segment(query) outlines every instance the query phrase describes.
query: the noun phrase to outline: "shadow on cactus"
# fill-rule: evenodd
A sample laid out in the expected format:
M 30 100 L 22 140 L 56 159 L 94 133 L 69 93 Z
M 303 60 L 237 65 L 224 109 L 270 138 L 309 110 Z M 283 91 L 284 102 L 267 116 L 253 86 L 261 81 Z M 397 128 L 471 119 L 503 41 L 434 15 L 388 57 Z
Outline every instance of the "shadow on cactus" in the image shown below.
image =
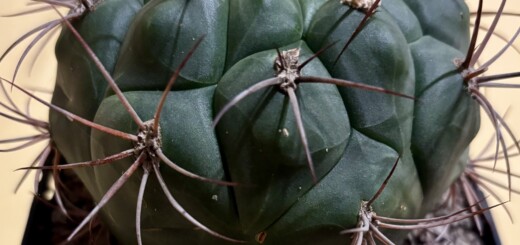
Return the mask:
M 488 209 L 474 205 L 444 217 L 420 219 L 442 201 L 442 195 L 464 173 L 473 174 L 466 169 L 467 147 L 479 129 L 479 105 L 488 114 L 496 129 L 496 160 L 501 153 L 507 161 L 510 191 L 509 155 L 501 129 L 517 142 L 504 120 L 479 91 L 478 87 L 517 87 L 493 82 L 502 78 L 517 77 L 518 73 L 482 76 L 483 72 L 512 44 L 518 32 L 494 58 L 477 68 L 473 68 L 494 32 L 504 5 L 497 11 L 495 24 L 488 28 L 483 43 L 476 48 L 482 13 L 481 7 L 477 12 L 473 35 L 469 35 L 470 12 L 463 1 L 438 1 L 395 0 L 380 1 L 276 0 L 246 1 L 105 0 L 91 1 L 42 1 L 43 7 L 21 13 L 28 14 L 62 5 L 72 10 L 69 14 L 35 28 L 15 41 L 5 52 L 2 58 L 22 41 L 39 32 L 22 54 L 14 75 L 31 48 L 55 27 L 66 24 L 56 47 L 58 74 L 51 104 L 46 102 L 12 82 L 7 83 L 51 108 L 49 123 L 34 120 L 11 101 L 1 107 L 11 112 L 0 115 L 40 129 L 39 135 L 9 139 L 1 142 L 21 142 L 20 146 L 8 150 L 20 150 L 37 141 L 52 139 L 49 145 L 28 169 L 60 171 L 72 168 L 98 203 L 69 237 L 70 242 L 98 212 L 120 243 L 155 244 L 166 243 L 199 244 L 259 243 L 268 244 L 341 244 L 350 238 L 343 233 L 356 233 L 351 241 L 356 244 L 378 240 L 383 243 L 403 241 L 407 230 L 443 225 L 480 214 Z M 68 164 L 43 166 L 51 151 L 64 158 Z M 468 204 L 478 203 L 478 199 L 469 193 Z M 67 205 L 59 204 L 65 214 Z M 345 45 L 335 45 L 345 39 Z

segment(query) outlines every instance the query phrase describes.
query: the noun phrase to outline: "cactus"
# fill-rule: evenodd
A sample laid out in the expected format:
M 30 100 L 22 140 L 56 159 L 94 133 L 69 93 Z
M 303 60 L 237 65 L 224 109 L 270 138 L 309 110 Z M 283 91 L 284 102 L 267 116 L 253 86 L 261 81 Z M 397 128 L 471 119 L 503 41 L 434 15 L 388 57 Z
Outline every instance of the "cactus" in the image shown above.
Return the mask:
M 463 173 L 468 174 L 468 146 L 479 130 L 481 106 L 497 128 L 495 160 L 502 151 L 509 167 L 506 134 L 518 142 L 504 120 L 478 90 L 482 83 L 519 75 L 515 73 L 493 76 L 480 75 L 492 62 L 474 67 L 487 41 L 477 48 L 476 43 L 482 9 L 478 11 L 474 32 L 470 35 L 470 13 L 463 0 L 371 0 L 266 0 L 258 1 L 218 0 L 103 0 L 62 2 L 71 12 L 34 30 L 44 33 L 61 24 L 65 27 L 56 46 L 58 74 L 51 104 L 44 102 L 16 84 L 15 75 L 9 84 L 50 107 L 49 125 L 41 128 L 49 132 L 53 146 L 67 163 L 60 165 L 30 167 L 26 169 L 73 169 L 98 204 L 67 239 L 72 240 L 98 212 L 120 243 L 166 244 L 176 242 L 180 244 L 342 244 L 349 241 L 356 243 L 373 239 L 386 243 L 403 240 L 408 229 L 441 225 L 482 213 L 488 208 L 474 209 L 464 216 L 458 213 L 439 219 L 414 221 L 428 225 L 392 226 L 384 216 L 399 220 L 420 218 L 433 209 L 446 191 Z M 507 189 L 512 188 L 509 171 Z

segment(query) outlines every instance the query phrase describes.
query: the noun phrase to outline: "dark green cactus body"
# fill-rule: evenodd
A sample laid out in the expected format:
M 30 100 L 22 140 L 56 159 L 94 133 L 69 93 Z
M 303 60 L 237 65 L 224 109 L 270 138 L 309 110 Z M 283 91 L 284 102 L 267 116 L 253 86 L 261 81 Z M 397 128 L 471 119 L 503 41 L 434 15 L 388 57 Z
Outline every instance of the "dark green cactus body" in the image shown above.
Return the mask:
M 260 234 L 265 237 L 264 244 L 344 244 L 350 237 L 338 235 L 340 231 L 355 226 L 361 201 L 370 199 L 389 172 L 397 157 L 401 156 L 397 170 L 382 195 L 373 205 L 377 213 L 388 217 L 416 217 L 426 212 L 461 171 L 459 161 L 479 127 L 478 108 L 464 90 L 464 83 L 453 61 L 463 57 L 468 45 L 469 12 L 462 1 L 386 0 L 336 63 L 336 57 L 363 17 L 363 12 L 341 5 L 338 0 L 249 0 L 159 0 L 151 1 L 105 0 L 98 8 L 74 24 L 104 64 L 143 121 L 151 120 L 167 81 L 199 37 L 206 36 L 181 73 L 167 99 L 161 119 L 162 149 L 170 159 L 187 170 L 205 177 L 239 182 L 239 187 L 225 187 L 188 178 L 162 164 L 160 169 L 172 193 L 189 213 L 203 224 L 224 235 L 254 243 Z M 58 78 L 53 103 L 94 122 L 133 134 L 139 130 L 85 53 L 69 32 L 64 31 L 56 49 L 59 65 Z M 260 81 L 275 77 L 273 65 L 277 55 L 275 48 L 283 50 L 301 48 L 300 63 L 326 45 L 340 41 L 303 68 L 301 76 L 332 77 L 372 85 L 414 96 L 415 100 L 357 89 L 314 83 L 299 84 L 296 91 L 312 157 L 319 182 L 313 184 L 288 96 L 270 86 L 246 98 L 227 112 L 214 130 L 211 125 L 214 115 L 237 94 Z M 197 230 L 171 207 L 153 176 L 144 197 L 142 230 L 145 244 L 228 244 L 200 230 Z M 77 124 L 58 114 L 50 113 L 53 139 L 69 163 L 102 158 L 134 147 L 131 143 Z M 104 218 L 122 243 L 135 243 L 135 205 L 141 176 L 133 177 L 103 209 Z M 100 167 L 76 170 L 97 201 L 135 159 L 130 158 Z M 427 9 L 438 9 L 435 14 Z

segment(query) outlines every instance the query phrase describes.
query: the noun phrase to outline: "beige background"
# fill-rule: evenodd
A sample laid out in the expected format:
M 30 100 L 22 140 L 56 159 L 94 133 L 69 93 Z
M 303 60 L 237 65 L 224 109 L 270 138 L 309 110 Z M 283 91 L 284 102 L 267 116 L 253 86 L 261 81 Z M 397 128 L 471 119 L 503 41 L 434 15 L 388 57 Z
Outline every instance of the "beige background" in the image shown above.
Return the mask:
M 22 152 L 8 153 L 0 153 L 0 244 L 20 244 L 32 197 L 32 178 L 28 179 L 16 195 L 13 191 L 23 172 L 12 172 L 17 168 L 28 165 L 44 145 L 40 144 Z M 54 35 L 45 47 L 37 46 L 26 59 L 18 76 L 17 83 L 37 91 L 39 96 L 49 99 L 55 75 L 55 64 L 52 46 L 57 35 Z M 33 14 L 22 17 L 0 17 L 0 53 L 4 51 L 17 37 L 46 20 L 50 20 L 57 17 L 52 11 L 42 13 Z M 520 90 L 506 89 L 493 89 L 484 91 L 499 113 L 503 113 L 508 110 L 507 120 L 517 136 L 520 136 Z M 512 224 L 502 208 L 498 208 L 492 211 L 504 244 L 518 244 L 520 225 L 520 195 L 513 195 L 512 201 L 506 205 L 510 208 L 516 222 Z M 508 51 L 500 61 L 494 65 L 487 74 L 520 71 L 520 55 L 512 51 Z M 9 121 L 0 117 L 0 140 L 15 136 L 32 134 L 31 128 Z M 23 47 L 29 43 L 25 42 L 22 46 L 15 49 L 0 66 L 0 76 L 11 80 L 16 61 L 23 51 Z M 488 118 L 482 118 L 482 128 L 472 147 L 472 154 L 483 148 L 485 143 L 492 135 Z M 520 17 L 504 17 L 500 23 L 498 33 L 508 37 L 512 36 L 520 24 Z M 26 1 L 0 0 L 0 16 L 16 13 L 25 8 Z M 32 101 L 31 115 L 46 120 L 47 110 Z M 499 46 L 487 47 L 488 52 L 484 55 L 483 60 L 495 53 L 504 42 L 494 38 L 493 43 Z M 505 8 L 510 12 L 520 13 L 520 1 L 509 1 Z M 11 95 L 17 104 L 27 104 L 27 98 L 15 90 Z M 485 9 L 492 11 L 499 2 L 486 0 Z M 519 159 L 512 160 L 513 172 L 520 173 Z M 505 177 L 497 173 L 493 174 L 487 173 L 506 184 Z M 477 0 L 468 0 L 470 7 L 475 10 Z M 484 26 L 488 26 L 491 18 L 484 18 Z M 520 190 L 520 181 L 516 180 L 512 183 Z M 507 201 L 507 192 L 502 192 L 501 196 Z M 510 80 L 520 85 L 520 79 Z M 5 102 L 4 96 L 0 94 L 0 101 Z M 520 48 L 520 40 L 514 43 Z M 504 164 L 499 162 L 499 167 L 503 168 Z M 39 54 L 35 50 L 42 50 Z

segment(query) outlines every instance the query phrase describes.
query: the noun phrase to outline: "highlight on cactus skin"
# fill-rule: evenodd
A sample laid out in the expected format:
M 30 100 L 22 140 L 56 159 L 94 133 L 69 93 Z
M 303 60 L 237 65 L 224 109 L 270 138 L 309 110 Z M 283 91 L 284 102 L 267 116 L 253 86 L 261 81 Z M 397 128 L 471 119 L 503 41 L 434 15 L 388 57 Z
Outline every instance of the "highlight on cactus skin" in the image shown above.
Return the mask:
M 415 240 L 416 232 L 426 232 L 439 241 L 460 220 L 471 220 L 480 233 L 492 221 L 480 218 L 491 209 L 501 205 L 507 213 L 512 193 L 520 193 L 511 180 L 520 177 L 510 170 L 512 158 L 520 154 L 520 143 L 506 120 L 493 106 L 481 89 L 515 89 L 518 85 L 498 81 L 520 76 L 520 70 L 489 76 L 485 72 L 508 50 L 519 51 L 514 43 L 520 31 L 507 35 L 495 32 L 501 16 L 519 17 L 505 10 L 504 0 L 495 12 L 485 12 L 481 0 L 476 11 L 471 14 L 463 1 L 370 0 L 364 1 L 308 0 L 241 2 L 237 1 L 125 0 L 37 0 L 27 10 L 5 16 L 9 17 L 53 10 L 58 17 L 31 30 L 13 42 L 0 56 L 0 63 L 27 39 L 31 40 L 19 58 L 11 79 L 1 78 L 0 87 L 7 103 L 0 102 L 0 116 L 34 128 L 40 133 L 0 140 L 0 152 L 21 151 L 42 140 L 49 143 L 30 165 L 19 170 L 36 172 L 34 192 L 39 194 L 40 177 L 48 172 L 55 183 L 55 205 L 68 219 L 79 221 L 64 242 L 91 235 L 92 227 L 105 226 L 119 243 L 255 244 L 392 244 Z M 55 49 L 59 64 L 57 82 L 52 101 L 48 103 L 14 81 L 29 51 L 60 28 L 62 32 Z M 60 179 L 62 171 L 73 170 L 93 197 L 93 209 L 87 212 L 71 204 L 70 193 Z M 470 160 L 467 149 L 480 127 L 479 109 L 490 119 L 496 133 L 488 145 L 494 151 L 489 155 L 485 152 Z M 50 108 L 49 122 L 35 119 L 9 96 L 14 90 Z M 481 58 L 493 37 L 505 41 L 505 45 L 489 61 Z M 487 208 L 480 190 L 484 190 L 500 203 Z M 481 176 L 477 170 L 503 175 L 504 183 Z M 494 192 L 494 187 L 509 190 L 509 198 L 505 201 Z M 445 206 L 452 207 L 447 215 L 428 215 Z M 481 25 L 482 17 L 494 18 L 489 28 Z M 496 169 L 499 159 L 505 160 L 505 170 Z M 475 18 L 470 35 L 470 15 Z M 441 233 L 433 232 L 433 227 L 443 227 Z M 69 9 L 63 16 L 58 8 Z

